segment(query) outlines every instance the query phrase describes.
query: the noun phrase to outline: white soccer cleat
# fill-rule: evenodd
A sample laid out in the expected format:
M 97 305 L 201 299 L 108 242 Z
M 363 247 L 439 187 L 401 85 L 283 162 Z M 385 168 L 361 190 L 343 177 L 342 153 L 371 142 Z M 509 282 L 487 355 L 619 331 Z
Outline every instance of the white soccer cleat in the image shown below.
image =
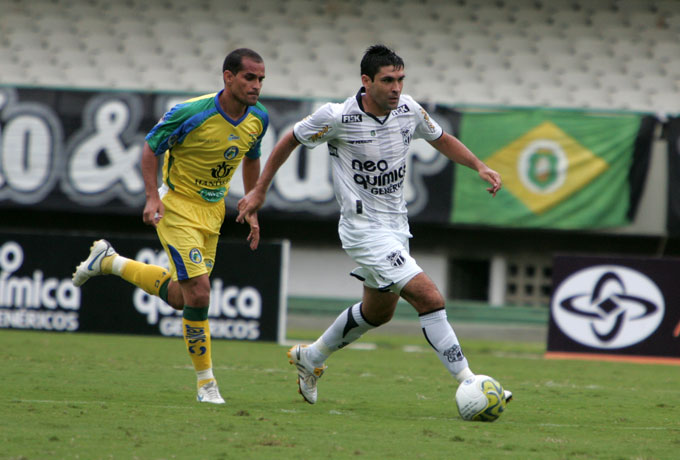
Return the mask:
M 504 397 L 506 404 L 510 402 L 511 401 L 513 397 L 513 393 L 512 392 L 508 390 L 504 390 Z
M 92 244 L 88 258 L 79 264 L 72 276 L 72 281 L 75 287 L 81 286 L 93 276 L 97 276 L 102 274 L 101 269 L 102 260 L 106 257 L 111 256 L 116 254 L 115 250 L 107 240 L 101 239 L 96 241 Z
M 225 400 L 221 396 L 219 391 L 218 386 L 215 380 L 211 380 L 211 381 L 205 384 L 198 389 L 197 400 L 199 402 L 205 402 L 215 404 L 225 404 Z
M 289 349 L 286 355 L 290 358 L 289 362 L 297 367 L 298 371 L 298 378 L 297 382 L 299 386 L 298 391 L 309 404 L 315 404 L 317 400 L 317 381 L 323 374 L 327 366 L 319 367 L 315 367 L 308 362 L 304 349 L 308 346 L 298 344 Z

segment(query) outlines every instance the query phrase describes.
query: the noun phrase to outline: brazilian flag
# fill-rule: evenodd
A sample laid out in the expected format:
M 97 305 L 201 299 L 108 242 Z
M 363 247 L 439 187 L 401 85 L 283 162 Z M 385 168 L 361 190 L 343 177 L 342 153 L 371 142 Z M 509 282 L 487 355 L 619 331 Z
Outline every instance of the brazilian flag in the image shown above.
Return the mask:
M 563 229 L 585 229 L 623 226 L 631 221 L 645 180 L 655 119 L 637 114 L 596 114 L 585 112 L 530 109 L 499 112 L 464 113 L 460 128 L 460 140 L 490 167 L 502 174 L 503 188 L 493 200 L 485 191 L 485 184 L 474 171 L 464 167 L 456 167 L 451 218 L 453 224 L 478 224 L 494 226 Z

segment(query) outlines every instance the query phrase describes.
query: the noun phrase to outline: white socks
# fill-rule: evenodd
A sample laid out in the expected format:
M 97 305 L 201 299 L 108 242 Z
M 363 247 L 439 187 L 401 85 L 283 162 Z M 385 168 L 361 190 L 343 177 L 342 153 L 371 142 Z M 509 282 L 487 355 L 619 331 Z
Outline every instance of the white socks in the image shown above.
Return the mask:
M 361 313 L 361 302 L 360 302 L 343 311 L 317 341 L 307 348 L 308 352 L 308 357 L 315 367 L 321 367 L 326 359 L 334 352 L 357 340 L 367 331 L 375 327 L 367 322 L 363 317 Z
M 447 319 L 446 310 L 442 309 L 419 316 L 422 329 L 426 339 L 448 371 L 460 382 L 474 375 L 468 366 L 468 362 L 463 353 L 454 331 Z M 357 340 L 367 331 L 376 327 L 367 322 L 361 314 L 361 303 L 357 303 L 340 314 L 329 328 L 313 344 L 306 348 L 307 358 L 316 367 L 322 367 L 325 360 L 334 352 Z
M 451 374 L 460 382 L 473 375 L 468 366 L 468 362 L 463 353 L 454 331 L 447 320 L 446 310 L 443 308 L 439 310 L 424 314 L 419 317 L 423 333 L 426 339 L 435 351 L 440 360 Z

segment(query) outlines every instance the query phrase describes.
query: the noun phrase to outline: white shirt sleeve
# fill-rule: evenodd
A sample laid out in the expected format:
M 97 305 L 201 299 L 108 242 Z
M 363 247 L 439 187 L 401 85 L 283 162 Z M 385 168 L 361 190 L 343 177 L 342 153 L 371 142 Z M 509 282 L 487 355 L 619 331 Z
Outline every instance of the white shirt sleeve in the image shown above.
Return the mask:
M 313 148 L 334 138 L 336 134 L 334 119 L 334 106 L 338 104 L 328 103 L 320 107 L 317 111 L 298 122 L 294 125 L 293 132 L 296 138 L 300 143 L 309 148 Z
M 428 141 L 432 141 L 437 139 L 442 136 L 443 130 L 439 124 L 433 119 L 429 115 L 425 109 L 412 99 L 417 115 L 418 122 L 415 129 L 414 137 L 424 139 Z

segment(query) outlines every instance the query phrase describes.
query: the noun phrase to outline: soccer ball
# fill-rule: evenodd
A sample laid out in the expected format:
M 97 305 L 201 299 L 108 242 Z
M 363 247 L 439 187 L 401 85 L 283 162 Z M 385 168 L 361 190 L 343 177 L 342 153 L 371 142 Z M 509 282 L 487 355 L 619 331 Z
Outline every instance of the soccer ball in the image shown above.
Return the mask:
M 480 374 L 465 380 L 458 387 L 455 398 L 459 413 L 462 418 L 467 421 L 480 421 L 491 422 L 500 417 L 506 406 L 506 402 L 503 388 L 500 383 L 490 376 Z

